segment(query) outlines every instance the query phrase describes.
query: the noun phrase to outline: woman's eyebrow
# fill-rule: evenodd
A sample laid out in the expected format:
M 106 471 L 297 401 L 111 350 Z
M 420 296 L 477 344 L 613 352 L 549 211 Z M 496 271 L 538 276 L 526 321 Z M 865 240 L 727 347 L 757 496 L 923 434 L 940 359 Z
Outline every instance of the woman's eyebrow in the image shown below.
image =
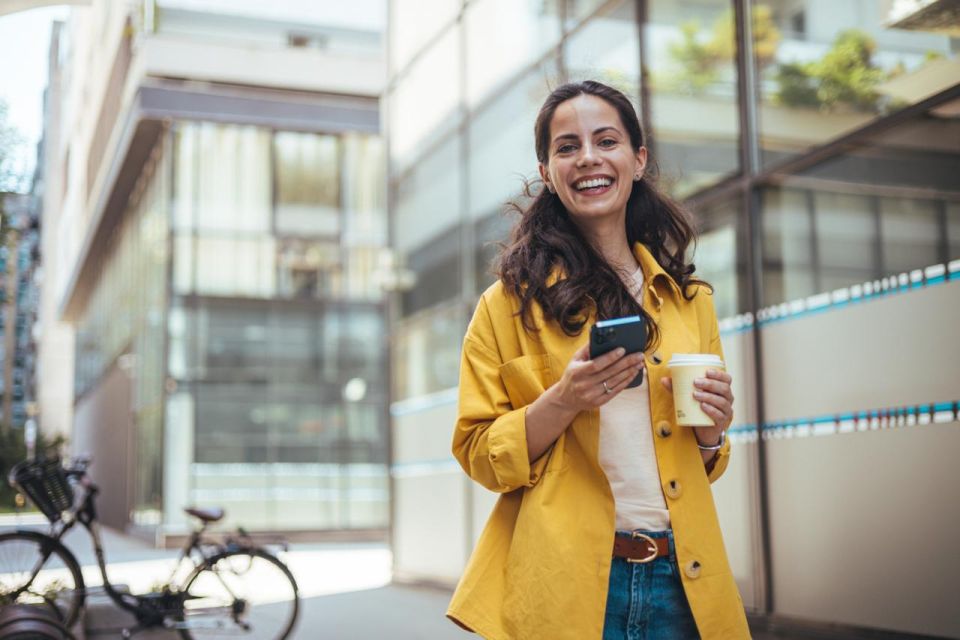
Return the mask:
M 593 135 L 597 135 L 609 131 L 619 134 L 622 133 L 615 126 L 604 126 L 598 128 L 593 131 Z M 575 140 L 579 139 L 579 135 L 572 133 L 565 133 L 555 137 L 553 142 L 556 143 L 562 140 L 570 139 Z
M 612 126 L 605 126 L 594 130 L 592 135 L 596 135 L 607 131 L 611 131 L 620 134 L 621 132 L 616 127 Z

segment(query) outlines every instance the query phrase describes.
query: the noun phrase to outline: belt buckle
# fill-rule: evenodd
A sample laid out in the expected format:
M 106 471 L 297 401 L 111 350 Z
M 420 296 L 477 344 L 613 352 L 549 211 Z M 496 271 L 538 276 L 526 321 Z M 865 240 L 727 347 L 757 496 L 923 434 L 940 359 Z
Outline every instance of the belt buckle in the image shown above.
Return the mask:
M 652 548 L 652 553 L 647 557 L 639 559 L 626 558 L 627 563 L 647 563 L 653 561 L 658 555 L 659 551 L 655 540 L 651 537 L 640 532 L 631 532 L 631 537 L 634 539 L 642 538 L 648 542 Z

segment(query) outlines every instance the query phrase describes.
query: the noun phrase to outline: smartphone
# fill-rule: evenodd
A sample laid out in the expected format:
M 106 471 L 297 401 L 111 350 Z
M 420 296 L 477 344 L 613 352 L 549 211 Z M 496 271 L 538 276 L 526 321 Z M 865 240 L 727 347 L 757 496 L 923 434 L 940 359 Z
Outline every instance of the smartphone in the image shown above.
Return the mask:
M 631 316 L 600 321 L 593 325 L 590 332 L 590 345 L 589 352 L 591 360 L 619 347 L 625 348 L 626 355 L 643 351 L 647 342 L 647 329 L 645 319 L 640 315 Z M 643 380 L 643 369 L 641 369 L 637 376 L 626 388 L 632 388 L 641 385 Z

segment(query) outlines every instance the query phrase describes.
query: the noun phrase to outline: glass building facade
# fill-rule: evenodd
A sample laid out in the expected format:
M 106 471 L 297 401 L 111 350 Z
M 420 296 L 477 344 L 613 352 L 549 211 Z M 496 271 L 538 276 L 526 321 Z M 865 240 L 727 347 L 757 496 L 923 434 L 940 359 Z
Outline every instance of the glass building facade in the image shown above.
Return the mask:
M 136 462 L 132 488 L 132 521 L 139 526 L 175 529 L 185 524 L 179 508 L 187 503 L 224 505 L 230 520 L 252 529 L 382 529 L 388 522 L 386 427 L 387 384 L 385 312 L 376 269 L 386 242 L 382 141 L 372 133 L 288 131 L 238 124 L 175 120 L 164 129 L 92 279 L 96 283 L 78 320 L 76 380 L 78 403 L 116 367 L 129 373 L 132 383 L 132 441 Z
M 755 209 L 761 224 L 764 281 L 762 307 L 955 258 L 960 221 L 955 198 L 957 160 L 955 127 L 933 107 L 899 118 L 900 111 L 948 92 L 957 85 L 958 45 L 948 34 L 890 28 L 891 2 L 839 2 L 826 7 L 817 2 L 759 2 L 752 4 L 750 29 L 737 28 L 735 4 L 728 2 L 649 2 L 450 0 L 433 2 L 430 21 L 412 20 L 412 4 L 398 0 L 391 3 L 391 79 L 388 95 L 392 244 L 418 279 L 401 303 L 402 321 L 395 340 L 395 400 L 448 387 L 451 371 L 425 375 L 425 352 L 455 353 L 466 319 L 463 313 L 491 281 L 490 261 L 513 221 L 503 215 L 505 203 L 519 197 L 524 181 L 537 178 L 531 123 L 550 88 L 563 82 L 592 78 L 615 85 L 633 99 L 645 123 L 663 188 L 698 212 L 703 234 L 695 260 L 704 276 L 718 285 L 718 311 L 722 317 L 751 311 L 746 261 L 748 209 Z M 943 128 L 942 148 L 902 145 L 912 134 Z M 847 143 L 811 165 L 812 153 L 839 139 Z M 749 58 L 738 57 L 738 36 L 750 31 Z M 429 347 L 416 336 L 430 332 Z
M 771 1 L 432 0 L 429 11 L 413 11 L 413 0 L 391 0 L 387 107 L 391 244 L 416 281 L 398 300 L 392 346 L 394 419 L 395 559 L 398 571 L 456 578 L 494 499 L 470 488 L 458 489 L 465 529 L 450 532 L 461 541 L 444 567 L 418 555 L 412 541 L 423 534 L 412 515 L 419 490 L 457 482 L 463 472 L 447 459 L 462 336 L 480 293 L 495 280 L 490 264 L 517 217 L 504 205 L 520 201 L 524 183 L 538 178 L 532 129 L 537 110 L 552 88 L 566 82 L 593 78 L 616 86 L 632 98 L 644 123 L 659 185 L 694 213 L 701 236 L 692 257 L 699 276 L 711 283 L 730 368 L 736 371 L 734 440 L 742 463 L 726 482 L 724 526 L 738 584 L 748 609 L 867 626 L 849 601 L 832 618 L 790 591 L 789 549 L 776 543 L 784 527 L 771 499 L 793 482 L 774 475 L 770 456 L 794 456 L 779 443 L 760 444 L 787 427 L 811 434 L 822 421 L 841 434 L 848 416 L 882 414 L 894 397 L 926 397 L 918 386 L 892 393 L 890 385 L 868 385 L 872 350 L 852 355 L 854 376 L 838 378 L 833 387 L 780 389 L 793 374 L 776 359 L 820 353 L 783 336 L 804 323 L 785 324 L 787 318 L 809 318 L 810 331 L 849 335 L 839 352 L 887 326 L 887 314 L 863 305 L 856 310 L 877 320 L 846 321 L 845 306 L 893 293 L 917 292 L 946 297 L 960 265 L 960 43 L 956 27 L 905 15 L 891 0 Z M 903 420 L 956 421 L 956 393 L 948 390 L 903 413 Z M 417 421 L 431 421 L 439 443 L 411 454 Z M 872 613 L 875 623 L 897 607 Z

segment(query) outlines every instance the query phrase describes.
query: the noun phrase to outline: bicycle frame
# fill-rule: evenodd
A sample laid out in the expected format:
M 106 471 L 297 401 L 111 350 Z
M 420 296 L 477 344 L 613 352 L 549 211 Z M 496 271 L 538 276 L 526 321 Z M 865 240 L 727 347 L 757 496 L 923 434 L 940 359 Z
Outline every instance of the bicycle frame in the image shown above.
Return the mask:
M 140 625 L 147 627 L 161 626 L 167 616 L 183 613 L 183 594 L 175 578 L 187 563 L 188 567 L 187 576 L 228 546 L 202 539 L 208 525 L 204 522 L 199 529 L 194 529 L 181 551 L 168 580 L 163 586 L 161 593 L 136 596 L 118 591 L 110 581 L 107 571 L 106 559 L 95 502 L 99 488 L 88 479 L 84 473 L 73 472 L 80 480 L 84 494 L 80 506 L 73 512 L 65 514 L 65 518 L 51 526 L 49 536 L 59 543 L 65 534 L 79 523 L 86 529 L 91 539 L 102 579 L 104 592 L 116 605 L 134 615 Z M 158 596 L 161 601 L 151 606 L 146 605 L 149 595 Z M 41 560 L 31 580 L 35 578 L 43 564 Z M 205 547 L 213 547 L 213 552 L 205 551 Z
M 54 550 L 71 563 L 77 576 L 77 591 L 80 595 L 79 607 L 83 607 L 85 596 L 90 593 L 83 582 L 75 556 L 62 542 L 62 538 L 79 523 L 85 528 L 92 542 L 103 584 L 102 590 L 116 606 L 132 615 L 136 621 L 135 627 L 118 629 L 125 639 L 140 631 L 159 627 L 185 631 L 201 628 L 225 628 L 223 620 L 209 617 L 227 615 L 239 629 L 251 629 L 247 617 L 249 602 L 242 590 L 234 590 L 217 567 L 221 559 L 242 556 L 252 558 L 262 558 L 279 570 L 292 588 L 292 606 L 283 633 L 288 634 L 297 618 L 298 598 L 296 582 L 286 565 L 262 545 L 278 545 L 285 551 L 287 547 L 285 541 L 256 542 L 240 527 L 235 534 L 215 539 L 205 538 L 208 526 L 222 516 L 207 516 L 201 512 L 190 512 L 200 518 L 200 525 L 192 530 L 180 552 L 167 581 L 156 591 L 136 595 L 120 591 L 111 582 L 108 576 L 106 558 L 96 507 L 96 498 L 100 490 L 86 473 L 86 460 L 66 470 L 67 480 L 74 485 L 73 504 L 56 519 L 52 518 L 48 533 L 33 532 L 21 534 L 48 541 L 41 543 L 41 558 L 32 571 L 26 589 L 39 576 L 45 563 Z M 207 602 L 204 595 L 195 595 L 191 586 L 200 574 L 213 576 L 229 596 L 227 603 L 214 597 Z M 232 575 L 229 568 L 225 574 Z

